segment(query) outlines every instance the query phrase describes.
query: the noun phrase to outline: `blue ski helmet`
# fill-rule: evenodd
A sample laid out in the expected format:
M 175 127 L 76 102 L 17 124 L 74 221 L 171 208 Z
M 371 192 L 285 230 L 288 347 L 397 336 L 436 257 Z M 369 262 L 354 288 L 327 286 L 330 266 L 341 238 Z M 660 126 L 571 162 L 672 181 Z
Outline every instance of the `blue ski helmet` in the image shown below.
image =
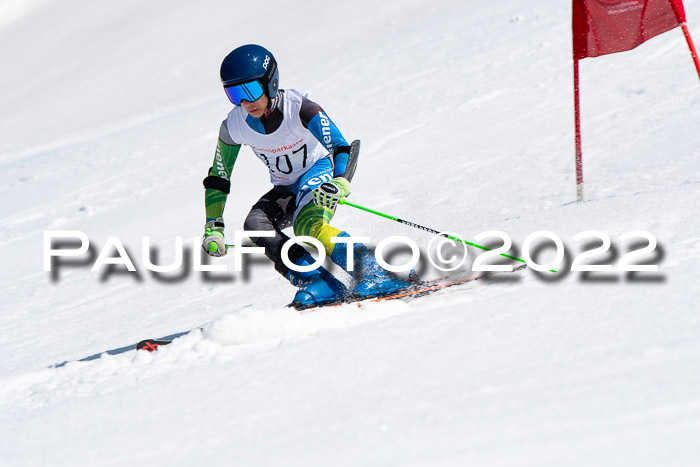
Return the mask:
M 269 98 L 273 99 L 276 97 L 279 85 L 279 74 L 277 64 L 273 55 L 267 49 L 258 45 L 250 44 L 236 48 L 226 56 L 222 63 L 220 71 L 220 76 L 223 86 L 227 87 L 255 80 L 259 81 Z

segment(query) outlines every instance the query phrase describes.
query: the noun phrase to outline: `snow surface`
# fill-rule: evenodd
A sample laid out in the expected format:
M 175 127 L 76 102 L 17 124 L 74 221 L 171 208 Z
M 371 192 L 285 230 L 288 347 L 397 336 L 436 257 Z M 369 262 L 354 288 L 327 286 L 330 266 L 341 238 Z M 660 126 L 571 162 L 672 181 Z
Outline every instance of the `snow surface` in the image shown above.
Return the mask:
M 648 466 L 696 466 L 700 461 L 700 292 L 696 274 L 700 251 L 700 144 L 700 85 L 681 32 L 674 29 L 630 52 L 581 61 L 586 204 L 575 204 L 569 3 L 539 0 L 355 2 L 237 2 L 0 0 L 0 193 L 0 245 L 2 249 L 0 335 L 0 465 L 155 465 Z M 505 230 L 518 247 L 534 230 L 552 230 L 564 240 L 572 256 L 582 250 L 574 235 L 592 228 L 610 234 L 619 257 L 631 247 L 618 238 L 630 230 L 649 230 L 658 240 L 656 274 L 591 276 L 518 273 L 501 283 L 481 281 L 410 303 L 389 302 L 300 314 L 284 308 L 295 291 L 266 261 L 256 261 L 247 273 L 205 274 L 186 268 L 174 275 L 152 274 L 143 267 L 141 237 L 150 237 L 165 265 L 175 257 L 175 238 L 201 236 L 204 214 L 201 181 L 211 162 L 219 124 L 230 108 L 217 80 L 220 61 L 235 46 L 253 42 L 268 46 L 279 61 L 282 87 L 302 89 L 323 106 L 348 139 L 362 139 L 362 153 L 350 201 L 469 239 L 486 230 Z M 238 230 L 251 205 L 268 189 L 268 174 L 247 148 L 238 160 L 226 214 L 228 233 Z M 53 274 L 43 271 L 43 234 L 52 230 L 79 230 L 90 236 L 93 256 Z M 345 207 L 338 211 L 333 224 L 377 241 L 390 235 L 405 235 L 426 248 L 427 234 Z M 140 272 L 91 272 L 92 262 L 111 236 L 119 237 Z M 77 361 L 151 338 L 203 327 L 153 354 L 132 351 Z M 685 2 L 691 33 L 700 42 L 700 2 Z M 230 256 L 216 262 L 234 267 Z

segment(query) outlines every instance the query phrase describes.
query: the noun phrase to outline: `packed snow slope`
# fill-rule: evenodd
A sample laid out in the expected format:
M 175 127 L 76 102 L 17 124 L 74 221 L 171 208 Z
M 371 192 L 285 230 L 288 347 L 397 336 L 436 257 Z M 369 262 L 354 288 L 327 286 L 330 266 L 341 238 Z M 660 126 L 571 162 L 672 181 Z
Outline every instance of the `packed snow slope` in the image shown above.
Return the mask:
M 695 466 L 700 460 L 700 219 L 700 85 L 680 29 L 671 31 L 629 52 L 581 61 L 581 81 L 586 203 L 575 204 L 570 4 L 543 0 L 299 2 L 0 0 L 0 246 L 2 250 L 0 326 L 0 462 L 4 466 L 184 465 L 619 466 Z M 233 271 L 232 256 L 210 262 L 230 267 L 228 273 L 197 273 L 190 258 L 176 272 L 155 275 L 144 267 L 142 237 L 148 237 L 161 265 L 176 259 L 176 237 L 185 238 L 185 258 L 192 256 L 191 238 L 201 236 L 204 219 L 202 180 L 211 164 L 220 122 L 231 108 L 217 80 L 220 61 L 231 49 L 258 42 L 273 51 L 280 65 L 281 87 L 301 89 L 324 107 L 348 140 L 362 139 L 361 157 L 350 201 L 437 229 L 453 231 L 472 242 L 479 233 L 496 229 L 511 235 L 515 254 L 534 231 L 551 230 L 565 242 L 569 260 L 557 274 L 514 273 L 508 281 L 480 281 L 420 300 L 336 308 L 302 315 L 285 308 L 295 291 L 263 258 L 252 262 L 246 273 Z M 592 229 L 609 234 L 615 251 L 591 260 L 614 265 L 636 242 L 619 238 L 628 231 L 647 230 L 658 240 L 657 249 L 638 260 L 659 265 L 658 273 L 587 275 L 565 271 L 590 240 L 573 241 L 576 234 Z M 225 215 L 229 240 L 269 183 L 266 170 L 247 148 L 240 154 Z M 427 253 L 428 234 L 343 206 L 333 223 L 374 243 L 394 234 L 408 236 Z M 43 268 L 45 231 L 81 231 L 90 238 L 90 252 L 47 273 Z M 132 351 L 78 361 L 150 338 L 204 327 L 154 354 Z M 118 237 L 136 268 L 90 269 L 110 237 Z M 691 33 L 700 41 L 700 1 L 685 2 Z M 539 262 L 554 258 L 553 248 L 540 250 Z M 478 251 L 471 248 L 465 274 Z M 438 273 L 426 266 L 426 279 Z

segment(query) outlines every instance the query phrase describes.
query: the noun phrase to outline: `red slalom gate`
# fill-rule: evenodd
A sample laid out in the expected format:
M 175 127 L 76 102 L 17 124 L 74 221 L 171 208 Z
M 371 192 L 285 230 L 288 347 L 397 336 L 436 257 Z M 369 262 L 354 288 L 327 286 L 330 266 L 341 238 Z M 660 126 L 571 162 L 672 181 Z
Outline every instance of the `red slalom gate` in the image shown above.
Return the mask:
M 572 9 L 573 61 L 574 87 L 575 139 L 575 157 L 577 196 L 577 202 L 584 201 L 582 143 L 581 137 L 579 60 L 588 57 L 594 57 L 633 49 L 647 40 L 677 27 L 681 26 L 700 79 L 700 60 L 687 27 L 684 8 L 681 0 L 573 0 Z

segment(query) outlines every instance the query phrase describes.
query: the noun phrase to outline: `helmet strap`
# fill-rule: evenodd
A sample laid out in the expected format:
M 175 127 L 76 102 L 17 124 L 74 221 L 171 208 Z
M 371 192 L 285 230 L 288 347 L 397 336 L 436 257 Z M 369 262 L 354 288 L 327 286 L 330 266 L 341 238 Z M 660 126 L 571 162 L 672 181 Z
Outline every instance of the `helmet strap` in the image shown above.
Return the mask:
M 264 117 L 268 117 L 277 107 L 279 102 L 280 93 L 278 92 L 277 96 L 273 99 L 269 99 L 269 102 L 268 107 L 265 112 Z

